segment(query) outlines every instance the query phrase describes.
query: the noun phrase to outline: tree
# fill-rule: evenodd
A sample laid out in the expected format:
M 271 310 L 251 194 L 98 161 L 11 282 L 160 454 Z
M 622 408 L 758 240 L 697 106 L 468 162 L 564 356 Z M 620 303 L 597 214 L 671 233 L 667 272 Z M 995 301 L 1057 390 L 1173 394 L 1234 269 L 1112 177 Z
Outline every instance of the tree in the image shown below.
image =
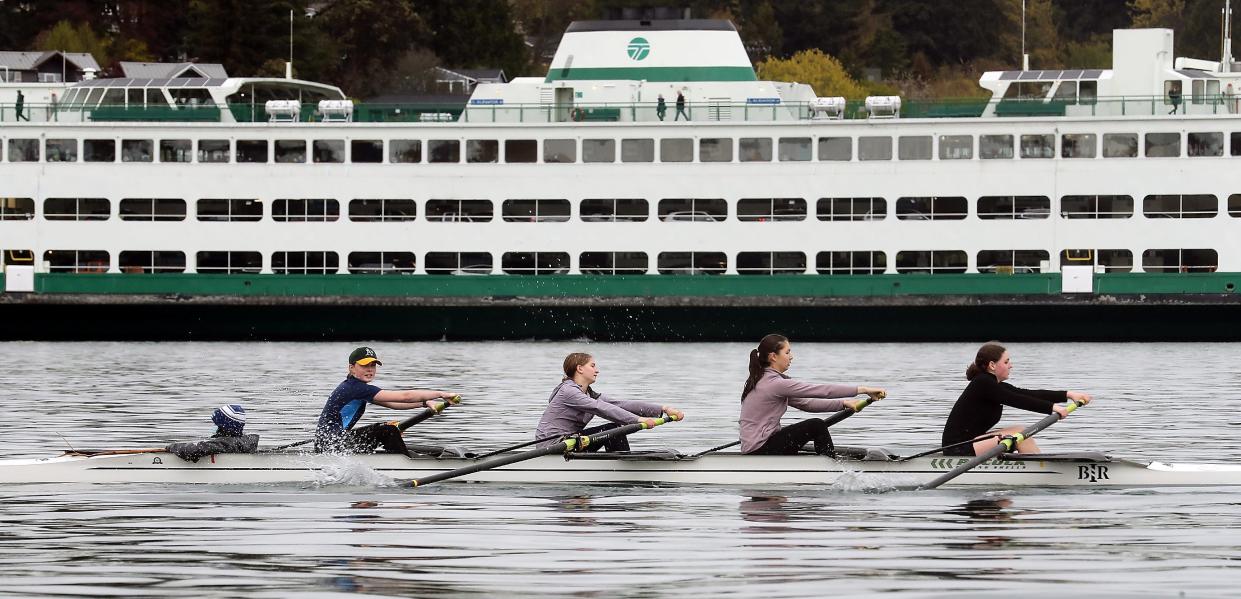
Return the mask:
M 429 0 L 420 4 L 419 13 L 429 24 L 431 31 L 431 49 L 447 66 L 463 68 L 499 67 L 510 77 L 527 74 L 530 64 L 528 52 L 523 39 L 517 32 L 509 3 L 492 0 Z
M 771 55 L 780 56 L 783 43 L 784 34 L 776 17 L 775 11 L 769 1 L 763 0 L 755 6 L 742 22 L 740 28 L 740 33 L 753 59 L 760 60 L 764 59 Z
M 337 53 L 336 83 L 354 96 L 369 97 L 381 91 L 384 83 L 401 58 L 421 43 L 428 41 L 429 33 L 421 18 L 407 0 L 336 0 L 319 17 L 323 31 L 333 40 Z
M 286 59 L 289 55 L 290 11 L 294 17 L 293 37 L 295 56 L 301 71 L 315 78 L 329 71 L 324 61 L 331 61 L 333 40 L 323 35 L 317 20 L 306 17 L 304 0 L 190 0 L 186 46 L 190 49 L 189 60 L 222 63 L 230 73 L 247 77 L 259 72 L 263 64 L 275 59 Z
M 864 90 L 846 71 L 840 61 L 816 48 L 799 52 L 787 59 L 770 58 L 758 64 L 758 77 L 763 80 L 798 82 L 811 85 L 818 96 L 843 96 L 847 98 L 860 98 L 866 95 Z
M 103 61 L 108 53 L 108 45 L 106 40 L 97 35 L 91 27 L 85 23 L 75 24 L 68 21 L 60 21 L 50 29 L 40 33 L 34 41 L 34 49 L 44 51 L 58 51 L 77 53 L 89 53 L 99 61 Z
M 569 24 L 575 21 L 593 18 L 598 10 L 593 0 L 510 0 L 514 19 L 530 44 L 531 64 L 536 72 L 545 72 L 551 60 L 551 50 L 557 46 Z

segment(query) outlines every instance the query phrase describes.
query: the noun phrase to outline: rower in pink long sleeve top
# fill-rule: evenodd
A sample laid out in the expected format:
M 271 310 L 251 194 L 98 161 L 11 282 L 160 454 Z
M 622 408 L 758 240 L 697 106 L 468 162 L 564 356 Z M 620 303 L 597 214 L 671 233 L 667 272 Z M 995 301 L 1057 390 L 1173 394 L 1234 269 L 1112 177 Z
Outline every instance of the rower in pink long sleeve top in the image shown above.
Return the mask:
M 742 453 L 785 455 L 797 454 L 806 443 L 813 441 L 816 453 L 829 454 L 834 450 L 826 421 L 822 419 L 809 419 L 787 427 L 781 427 L 781 419 L 789 406 L 808 412 L 834 412 L 848 408 L 857 410 L 857 402 L 840 399 L 865 394 L 878 401 L 885 393 L 883 389 L 862 386 L 807 383 L 793 379 L 784 374 L 792 363 L 791 343 L 781 335 L 771 334 L 762 339 L 758 347 L 750 352 L 749 375 L 742 396 L 742 406 L 739 422 Z

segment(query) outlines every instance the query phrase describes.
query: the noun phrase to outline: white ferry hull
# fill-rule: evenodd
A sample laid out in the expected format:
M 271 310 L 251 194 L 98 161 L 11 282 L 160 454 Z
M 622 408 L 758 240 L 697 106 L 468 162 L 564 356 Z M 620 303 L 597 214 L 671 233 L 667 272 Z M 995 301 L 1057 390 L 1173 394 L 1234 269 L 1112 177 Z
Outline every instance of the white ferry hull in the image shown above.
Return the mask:
M 897 461 L 837 459 L 811 455 L 787 456 L 749 456 L 733 453 L 722 453 L 695 458 L 671 457 L 667 454 L 619 458 L 603 455 L 565 459 L 559 456 L 542 457 L 456 479 L 469 482 L 567 484 L 635 483 L 738 486 L 833 485 L 848 488 L 884 488 L 913 485 L 930 480 L 962 463 L 963 458 L 926 457 L 904 462 Z M 369 483 L 410 480 L 476 463 L 468 459 L 411 458 L 392 454 L 342 456 L 290 453 L 222 454 L 188 462 L 166 452 L 121 455 L 63 456 L 41 459 L 0 460 L 0 483 L 180 483 L 203 484 L 332 483 L 365 480 Z M 1038 459 L 996 460 L 983 465 L 951 481 L 951 487 L 1128 487 L 1241 485 L 1241 465 L 1144 463 L 1092 454 L 1084 457 L 1046 455 Z

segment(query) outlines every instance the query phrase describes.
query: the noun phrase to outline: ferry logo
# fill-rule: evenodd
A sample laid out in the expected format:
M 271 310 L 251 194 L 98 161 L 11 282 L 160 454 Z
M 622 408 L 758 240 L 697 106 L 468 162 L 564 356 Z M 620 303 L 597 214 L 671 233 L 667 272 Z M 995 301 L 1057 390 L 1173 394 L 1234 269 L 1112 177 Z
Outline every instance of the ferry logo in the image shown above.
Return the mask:
M 650 50 L 650 43 L 644 38 L 640 37 L 636 37 L 629 41 L 627 48 L 627 53 L 630 58 L 635 61 L 641 61 L 648 57 Z

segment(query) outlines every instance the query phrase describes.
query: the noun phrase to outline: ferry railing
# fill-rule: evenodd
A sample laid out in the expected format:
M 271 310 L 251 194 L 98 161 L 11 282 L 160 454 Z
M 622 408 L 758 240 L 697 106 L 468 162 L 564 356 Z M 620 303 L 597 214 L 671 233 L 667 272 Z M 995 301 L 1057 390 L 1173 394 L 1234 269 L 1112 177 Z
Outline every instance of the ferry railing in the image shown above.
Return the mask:
M 852 120 L 872 118 L 862 100 L 849 100 L 839 114 L 828 114 L 809 102 L 752 103 L 738 102 L 688 102 L 680 111 L 674 103 L 635 102 L 554 104 L 508 103 L 474 100 L 468 104 L 422 103 L 355 103 L 351 122 L 418 123 L 523 123 L 690 122 L 750 122 Z M 1241 95 L 1220 94 L 1173 99 L 1166 96 L 1126 96 L 1067 99 L 1018 98 L 997 100 L 986 98 L 903 99 L 898 118 L 1041 117 L 1135 117 L 1148 116 L 1174 118 L 1241 115 Z M 94 106 L 51 104 L 0 104 L 0 123 L 43 122 L 226 122 L 261 123 L 274 121 L 260 104 L 247 104 L 180 106 Z M 324 121 L 316 103 L 305 103 L 295 122 L 308 123 Z

